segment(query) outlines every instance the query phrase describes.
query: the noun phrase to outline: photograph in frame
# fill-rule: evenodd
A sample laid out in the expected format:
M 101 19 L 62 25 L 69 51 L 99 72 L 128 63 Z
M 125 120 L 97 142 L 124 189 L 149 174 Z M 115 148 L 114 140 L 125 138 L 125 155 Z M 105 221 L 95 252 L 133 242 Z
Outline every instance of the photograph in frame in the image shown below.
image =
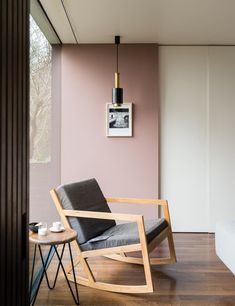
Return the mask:
M 118 107 L 114 107 L 112 103 L 107 103 L 106 120 L 106 135 L 109 137 L 131 137 L 132 135 L 132 103 L 125 103 Z

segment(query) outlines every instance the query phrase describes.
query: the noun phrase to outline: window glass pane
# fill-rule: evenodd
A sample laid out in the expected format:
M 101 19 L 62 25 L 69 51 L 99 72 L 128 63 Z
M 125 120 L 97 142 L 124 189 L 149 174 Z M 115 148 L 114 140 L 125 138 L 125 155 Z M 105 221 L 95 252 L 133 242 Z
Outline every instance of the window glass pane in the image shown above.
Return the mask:
M 52 54 L 52 50 L 51 46 L 31 16 L 30 17 L 30 163 L 43 163 L 51 161 L 51 94 L 51 74 Z

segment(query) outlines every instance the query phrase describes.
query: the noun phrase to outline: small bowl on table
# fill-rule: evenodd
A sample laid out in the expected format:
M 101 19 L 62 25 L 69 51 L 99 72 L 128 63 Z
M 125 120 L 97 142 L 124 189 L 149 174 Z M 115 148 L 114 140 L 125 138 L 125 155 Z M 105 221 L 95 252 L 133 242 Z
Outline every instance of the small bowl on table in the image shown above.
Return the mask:
M 29 223 L 29 229 L 34 233 L 38 233 L 38 229 L 40 224 L 37 222 L 31 222 L 33 223 Z

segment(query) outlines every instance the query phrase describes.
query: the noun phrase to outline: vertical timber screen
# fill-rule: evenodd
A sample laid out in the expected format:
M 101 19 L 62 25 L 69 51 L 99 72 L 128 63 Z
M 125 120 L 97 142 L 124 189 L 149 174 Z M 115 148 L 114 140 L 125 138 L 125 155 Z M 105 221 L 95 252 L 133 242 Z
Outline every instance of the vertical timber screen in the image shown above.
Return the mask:
M 29 0 L 1 0 L 0 5 L 0 14 L 1 18 L 0 29 L 1 36 L 0 43 L 0 69 L 1 73 L 0 82 L 0 93 L 1 97 L 0 108 L 0 290 L 0 305 L 9 306 L 24 306 L 28 305 L 28 200 L 28 187 L 29 183 L 28 172 L 28 161 L 29 133 L 28 129 L 29 107 L 29 80 L 28 64 L 29 38 Z

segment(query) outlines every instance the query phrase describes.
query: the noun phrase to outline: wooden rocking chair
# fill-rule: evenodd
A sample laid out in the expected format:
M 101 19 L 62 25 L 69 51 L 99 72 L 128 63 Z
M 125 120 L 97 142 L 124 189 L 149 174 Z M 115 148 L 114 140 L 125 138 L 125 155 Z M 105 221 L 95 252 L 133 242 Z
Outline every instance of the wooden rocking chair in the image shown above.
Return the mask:
M 76 276 L 78 283 L 87 286 L 98 289 L 116 292 L 131 293 L 140 293 L 153 292 L 153 285 L 151 271 L 151 265 L 158 265 L 175 263 L 176 259 L 167 200 L 147 199 L 107 198 L 104 197 L 95 178 L 82 182 L 64 185 L 50 191 L 52 197 L 65 228 L 72 228 L 78 232 L 78 236 L 77 240 L 74 244 L 78 254 L 74 264 L 81 264 L 88 278 Z M 146 285 L 120 285 L 101 282 L 96 281 L 88 263 L 86 258 L 96 256 L 103 256 L 124 262 L 143 265 L 146 281 Z M 161 205 L 163 209 L 164 218 L 144 221 L 143 215 L 112 213 L 111 212 L 107 203 L 125 203 Z M 150 258 L 149 253 L 166 238 L 168 239 L 169 253 L 169 258 Z M 137 251 L 142 252 L 142 258 L 126 256 L 126 253 Z M 71 269 L 69 266 L 66 271 L 69 278 L 72 282 Z M 129 223 L 116 224 L 115 220 L 129 221 Z

